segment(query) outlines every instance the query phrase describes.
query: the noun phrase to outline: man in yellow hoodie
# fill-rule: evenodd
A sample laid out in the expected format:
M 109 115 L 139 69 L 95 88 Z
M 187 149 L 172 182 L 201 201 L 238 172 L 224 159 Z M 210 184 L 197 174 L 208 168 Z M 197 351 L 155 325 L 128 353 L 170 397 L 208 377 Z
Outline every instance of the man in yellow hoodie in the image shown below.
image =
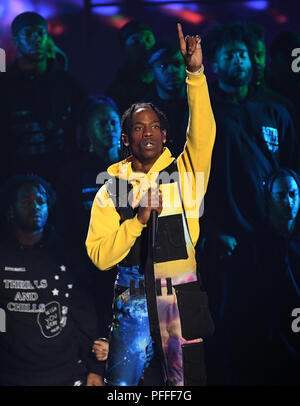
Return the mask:
M 114 316 L 111 330 L 110 347 L 105 380 L 108 385 L 126 386 L 139 385 L 204 385 L 206 381 L 203 347 L 203 337 L 212 334 L 213 324 L 208 311 L 206 293 L 201 291 L 195 255 L 195 247 L 199 234 L 199 217 L 209 177 L 211 158 L 215 135 L 215 123 L 210 103 L 206 80 L 203 72 L 201 43 L 200 36 L 183 36 L 181 25 L 177 24 L 180 49 L 186 63 L 188 96 L 190 114 L 187 132 L 187 140 L 182 154 L 175 160 L 164 145 L 167 137 L 167 123 L 164 115 L 150 103 L 135 104 L 123 114 L 121 138 L 124 146 L 130 150 L 131 156 L 107 168 L 111 179 L 97 192 L 92 208 L 90 224 L 86 243 L 88 254 L 99 270 L 108 270 L 117 265 L 118 271 L 115 289 Z M 151 211 L 157 211 L 158 218 L 152 270 L 147 260 L 150 247 L 147 232 L 150 228 Z M 148 280 L 153 271 L 154 288 Z

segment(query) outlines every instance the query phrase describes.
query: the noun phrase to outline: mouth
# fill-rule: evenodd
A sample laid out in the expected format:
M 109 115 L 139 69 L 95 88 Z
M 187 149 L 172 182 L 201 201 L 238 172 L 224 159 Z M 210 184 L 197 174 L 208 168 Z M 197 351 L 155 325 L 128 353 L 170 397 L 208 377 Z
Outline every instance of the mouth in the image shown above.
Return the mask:
M 179 78 L 175 77 L 169 77 L 171 78 L 167 78 L 166 82 L 169 84 L 175 84 L 179 82 L 180 80 Z
M 245 73 L 245 70 L 243 69 L 236 69 L 232 72 L 237 74 L 244 73 Z
M 147 141 L 142 144 L 143 148 L 147 150 L 151 150 L 154 149 L 155 145 L 152 141 Z
M 38 214 L 34 214 L 31 216 L 32 220 L 36 221 L 40 221 L 42 217 L 42 216 Z

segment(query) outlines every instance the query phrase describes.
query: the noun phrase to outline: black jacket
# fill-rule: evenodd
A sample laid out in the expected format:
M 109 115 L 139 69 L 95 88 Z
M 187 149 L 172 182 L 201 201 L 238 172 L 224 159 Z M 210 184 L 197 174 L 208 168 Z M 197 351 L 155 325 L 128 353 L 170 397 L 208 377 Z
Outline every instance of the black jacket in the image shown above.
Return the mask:
M 217 133 L 212 160 L 210 180 L 205 200 L 205 210 L 204 214 L 214 222 L 219 232 L 230 235 L 239 235 L 253 231 L 255 226 L 261 225 L 265 218 L 263 182 L 270 172 L 279 166 L 285 166 L 297 170 L 299 159 L 299 153 L 295 147 L 295 135 L 292 121 L 287 111 L 281 106 L 277 104 L 258 102 L 250 98 L 238 103 L 233 102 L 217 87 L 212 86 L 211 95 L 211 101 L 217 127 Z
M 1 96 L 0 105 L 1 135 L 0 139 L 2 172 L 1 177 L 23 172 L 34 172 L 52 182 L 56 180 L 57 170 L 76 147 L 76 126 L 80 109 L 85 97 L 84 93 L 77 81 L 67 72 L 63 71 L 56 61 L 48 60 L 47 70 L 40 74 L 20 70 L 16 61 L 8 68 L 7 72 L 0 77 L 0 88 Z
M 65 244 L 56 234 L 53 229 L 48 228 L 42 241 L 33 247 L 25 247 L 20 245 L 12 235 L 2 239 L 0 247 L 0 307 L 5 311 L 6 319 L 6 332 L 0 333 L 0 382 L 4 385 L 19 385 L 23 386 L 40 385 L 59 385 L 91 371 L 102 375 L 103 363 L 97 361 L 91 351 L 93 342 L 99 335 L 96 316 L 93 307 L 83 293 L 76 286 L 76 258 L 71 259 Z

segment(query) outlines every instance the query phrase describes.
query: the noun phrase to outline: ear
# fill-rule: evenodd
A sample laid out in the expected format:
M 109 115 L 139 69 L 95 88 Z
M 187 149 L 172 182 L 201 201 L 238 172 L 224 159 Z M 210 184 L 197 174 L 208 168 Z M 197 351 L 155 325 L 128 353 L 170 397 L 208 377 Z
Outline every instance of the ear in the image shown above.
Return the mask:
M 166 138 L 167 132 L 165 129 L 161 131 L 162 137 L 162 141 L 164 145 L 166 142 Z
M 127 134 L 123 133 L 121 133 L 121 140 L 124 145 L 124 146 L 129 147 L 130 143 L 129 142 L 129 138 Z

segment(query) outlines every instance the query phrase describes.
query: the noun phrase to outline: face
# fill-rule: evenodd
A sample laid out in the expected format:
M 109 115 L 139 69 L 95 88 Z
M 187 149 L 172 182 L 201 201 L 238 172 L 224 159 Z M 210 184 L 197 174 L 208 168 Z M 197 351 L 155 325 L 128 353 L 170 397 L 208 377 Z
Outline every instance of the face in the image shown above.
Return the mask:
M 216 51 L 215 61 L 213 65 L 214 71 L 218 76 L 218 80 L 222 82 L 227 85 L 234 87 L 238 87 L 246 85 L 250 83 L 252 72 L 252 68 L 251 63 L 248 52 L 247 46 L 242 42 L 236 41 L 222 46 L 221 48 Z
M 125 43 L 125 49 L 128 56 L 132 59 L 136 60 L 140 58 L 145 56 L 146 52 L 151 49 L 155 42 L 154 34 L 149 30 L 143 30 L 138 32 L 134 33 L 128 37 Z
M 13 217 L 15 225 L 21 229 L 27 231 L 35 231 L 43 229 L 47 221 L 48 217 L 48 210 L 47 195 L 45 189 L 40 184 L 38 188 L 36 185 L 28 183 L 21 186 L 17 192 L 15 202 L 12 208 L 13 213 Z
M 88 121 L 88 133 L 91 142 L 96 153 L 101 155 L 110 148 L 114 146 L 119 146 L 120 142 L 121 128 L 120 122 L 120 118 L 116 111 L 109 105 L 104 104 L 99 106 L 92 114 Z
M 172 91 L 182 87 L 185 82 L 186 73 L 185 72 L 185 65 L 184 60 L 179 50 L 172 57 L 158 61 L 153 63 L 152 70 L 153 77 L 155 82 L 157 86 L 168 92 L 172 92 Z
M 264 43 L 260 40 L 258 40 L 254 48 L 251 52 L 251 58 L 253 70 L 253 78 L 255 82 L 260 81 L 262 81 L 264 77 L 264 73 L 266 65 L 266 49 Z
M 295 180 L 292 176 L 286 176 L 284 177 L 280 177 L 275 180 L 271 192 L 271 198 L 270 209 L 271 221 L 277 219 L 287 223 L 295 219 L 298 213 L 300 205 L 300 198 L 299 189 L 297 184 Z
M 140 108 L 133 114 L 132 127 L 130 136 L 122 133 L 122 140 L 125 146 L 129 146 L 132 154 L 136 160 L 143 164 L 147 164 L 154 163 L 162 153 L 164 143 L 166 142 L 166 131 L 161 129 L 159 118 L 153 110 L 149 108 Z
M 14 39 L 19 53 L 22 56 L 26 55 L 33 57 L 37 59 L 42 59 L 46 57 L 48 36 L 46 28 L 43 26 L 37 25 L 32 26 L 28 26 L 21 29 L 18 33 Z

